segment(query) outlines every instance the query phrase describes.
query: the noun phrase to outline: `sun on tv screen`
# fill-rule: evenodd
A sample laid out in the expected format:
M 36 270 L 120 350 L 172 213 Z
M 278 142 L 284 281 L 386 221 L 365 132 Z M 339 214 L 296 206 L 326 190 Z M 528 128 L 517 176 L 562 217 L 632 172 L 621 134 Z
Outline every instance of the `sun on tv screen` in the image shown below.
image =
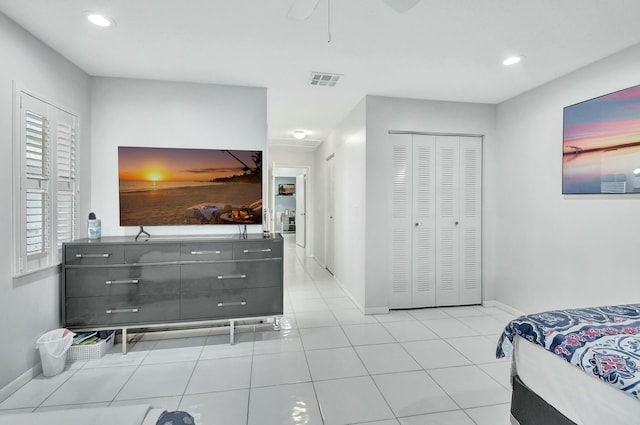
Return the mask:
M 154 226 L 224 224 L 262 224 L 262 151 L 137 147 L 118 147 L 120 226 Z
M 640 85 L 575 104 L 564 108 L 563 143 L 563 194 L 633 193 L 640 192 Z

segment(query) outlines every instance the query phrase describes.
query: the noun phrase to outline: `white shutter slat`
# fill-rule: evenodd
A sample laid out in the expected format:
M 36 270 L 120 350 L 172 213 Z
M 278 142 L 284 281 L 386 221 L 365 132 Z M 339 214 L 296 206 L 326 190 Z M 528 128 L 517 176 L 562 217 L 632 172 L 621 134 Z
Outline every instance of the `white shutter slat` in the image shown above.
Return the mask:
M 20 176 L 21 186 L 19 218 L 20 216 L 19 231 L 20 240 L 19 251 L 20 255 L 17 270 L 22 272 L 36 270 L 51 264 L 50 252 L 51 232 L 51 211 L 49 150 L 50 136 L 50 113 L 49 106 L 44 102 L 23 93 L 21 97 L 21 110 L 22 128 L 20 142 Z
M 48 120 L 44 115 L 35 113 L 27 110 L 25 113 L 25 133 L 23 149 L 26 168 L 26 172 L 27 178 L 43 179 L 48 176 L 47 156 L 48 132 Z
M 77 213 L 76 212 L 76 205 L 74 193 L 73 191 L 65 191 L 59 190 L 57 196 L 57 222 L 56 235 L 58 248 L 61 248 L 63 242 L 73 241 L 75 232 L 74 231 Z
M 56 130 L 56 158 L 57 164 L 56 223 L 55 234 L 60 257 L 63 243 L 75 239 L 75 231 L 77 219 L 76 184 L 76 139 L 75 118 L 69 114 L 61 115 Z
M 27 190 L 26 195 L 26 221 L 25 225 L 26 231 L 26 253 L 28 257 L 36 254 L 44 254 L 48 251 L 49 245 L 48 229 L 49 223 L 48 196 L 46 192 L 41 190 Z
M 57 162 L 58 180 L 71 180 L 75 179 L 76 157 L 76 143 L 75 130 L 71 125 L 64 123 L 66 124 L 59 124 L 57 130 Z

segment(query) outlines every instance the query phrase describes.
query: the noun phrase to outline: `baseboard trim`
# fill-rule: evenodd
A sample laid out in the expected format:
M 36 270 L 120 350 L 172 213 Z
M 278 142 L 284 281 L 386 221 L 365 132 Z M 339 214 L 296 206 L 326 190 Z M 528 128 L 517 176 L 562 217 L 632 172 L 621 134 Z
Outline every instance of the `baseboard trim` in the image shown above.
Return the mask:
M 364 313 L 364 308 L 345 286 L 335 275 L 333 275 L 333 279 L 340 287 L 346 294 L 349 298 L 356 306 L 360 311 Z
M 313 258 L 314 261 L 324 269 L 326 270 L 326 265 L 321 262 L 317 256 L 314 255 L 310 257 Z
M 388 306 L 366 308 L 359 303 L 355 298 L 340 281 L 336 276 L 332 274 L 334 280 L 345 292 L 350 299 L 362 313 L 366 315 L 381 314 L 388 314 L 389 310 Z M 320 266 L 326 270 L 326 266 L 314 255 L 313 258 Z
M 366 315 L 381 314 L 388 314 L 389 312 L 389 308 L 387 307 L 373 307 L 371 308 L 365 308 L 364 314 Z
M 484 300 L 482 304 L 485 307 L 496 307 L 516 316 L 520 316 L 524 315 L 524 313 L 516 309 L 498 301 L 494 300 Z
M 40 363 L 38 363 L 18 377 L 13 381 L 1 389 L 0 390 L 0 402 L 5 400 L 22 387 L 34 378 L 38 376 L 42 371 L 42 367 Z

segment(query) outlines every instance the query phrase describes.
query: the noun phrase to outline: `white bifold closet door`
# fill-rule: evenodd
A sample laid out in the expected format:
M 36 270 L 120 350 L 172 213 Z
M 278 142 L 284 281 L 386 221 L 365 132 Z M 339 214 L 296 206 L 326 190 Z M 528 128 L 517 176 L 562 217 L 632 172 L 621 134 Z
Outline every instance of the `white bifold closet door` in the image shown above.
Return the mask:
M 391 288 L 389 302 L 389 308 L 408 308 L 453 305 L 476 304 L 481 301 L 481 138 L 476 137 L 390 134 L 392 163 L 390 271 Z
M 481 303 L 481 139 L 477 137 L 447 136 L 438 136 L 436 142 L 436 179 L 437 183 L 436 244 L 437 248 L 436 259 L 436 298 L 438 306 L 473 304 Z

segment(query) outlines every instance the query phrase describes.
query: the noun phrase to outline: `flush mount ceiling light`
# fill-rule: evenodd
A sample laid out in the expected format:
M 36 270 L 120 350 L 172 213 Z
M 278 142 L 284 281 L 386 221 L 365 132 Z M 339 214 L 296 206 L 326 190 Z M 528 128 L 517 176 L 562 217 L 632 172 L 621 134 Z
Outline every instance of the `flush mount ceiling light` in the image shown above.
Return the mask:
M 100 27 L 105 28 L 111 27 L 115 25 L 113 19 L 107 17 L 101 14 L 94 12 L 87 12 L 86 15 L 87 19 L 93 24 Z
M 306 133 L 305 130 L 299 129 L 292 131 L 292 133 L 293 137 L 297 140 L 301 140 L 305 138 L 306 137 Z
M 503 64 L 507 66 L 510 66 L 516 64 L 520 62 L 522 58 L 521 56 L 511 56 L 503 61 Z

